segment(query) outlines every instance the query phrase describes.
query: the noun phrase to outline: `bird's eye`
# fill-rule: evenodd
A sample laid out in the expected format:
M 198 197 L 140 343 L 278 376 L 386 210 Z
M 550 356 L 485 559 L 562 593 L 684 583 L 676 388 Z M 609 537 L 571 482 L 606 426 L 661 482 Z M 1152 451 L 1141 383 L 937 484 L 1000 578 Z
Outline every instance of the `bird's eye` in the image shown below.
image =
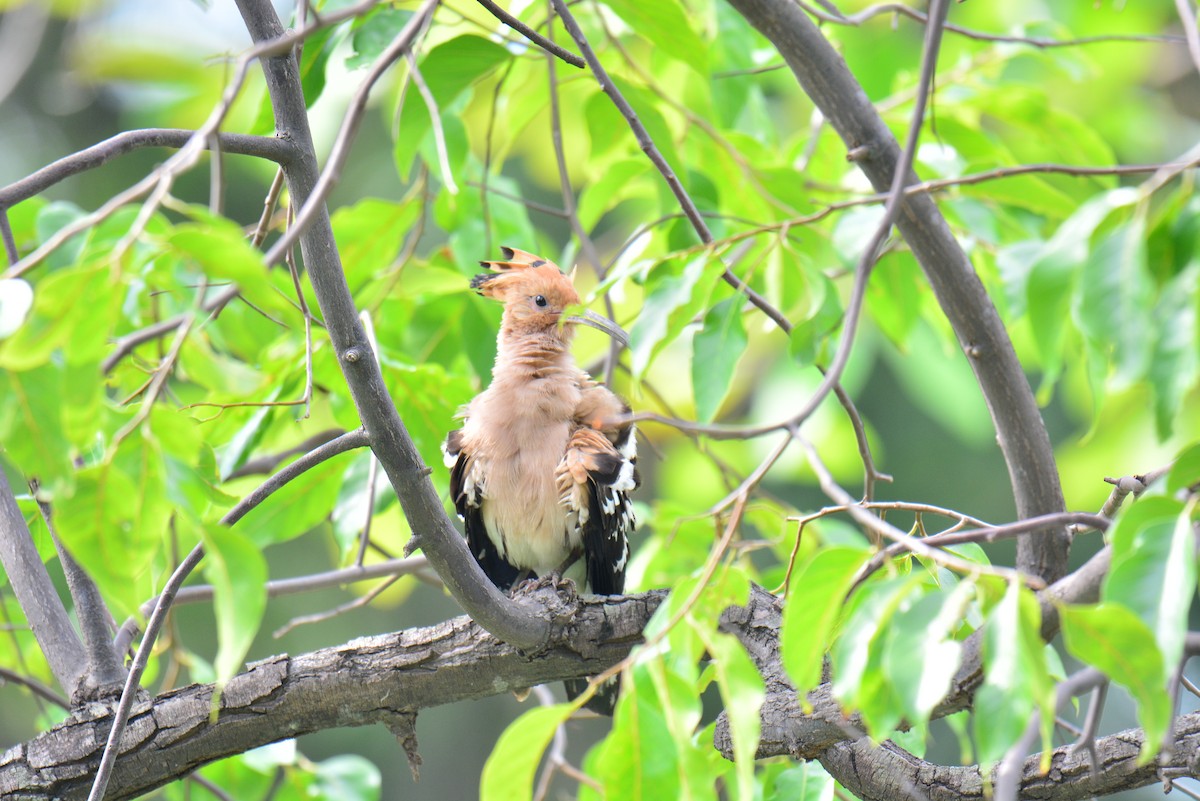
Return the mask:
M 547 306 L 547 299 L 542 295 L 536 295 L 533 300 L 537 306 L 543 308 Z

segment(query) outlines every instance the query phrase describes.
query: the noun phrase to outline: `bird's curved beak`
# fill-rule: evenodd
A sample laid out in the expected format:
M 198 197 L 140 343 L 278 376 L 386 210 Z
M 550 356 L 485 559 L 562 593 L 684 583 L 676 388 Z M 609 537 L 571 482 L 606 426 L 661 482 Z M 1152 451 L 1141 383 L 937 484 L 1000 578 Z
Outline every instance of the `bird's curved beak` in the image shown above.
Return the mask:
M 563 319 L 563 323 L 577 323 L 587 325 L 606 333 L 623 347 L 629 347 L 629 336 L 619 325 L 605 317 L 589 310 L 583 309 L 578 313 L 567 316 Z

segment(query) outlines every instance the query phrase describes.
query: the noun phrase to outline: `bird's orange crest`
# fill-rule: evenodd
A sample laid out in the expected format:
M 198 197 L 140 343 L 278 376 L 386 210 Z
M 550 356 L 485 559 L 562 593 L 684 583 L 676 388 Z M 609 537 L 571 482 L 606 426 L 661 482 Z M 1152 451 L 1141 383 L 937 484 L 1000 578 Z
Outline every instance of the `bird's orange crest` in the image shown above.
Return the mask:
M 504 302 L 505 306 L 503 333 L 519 335 L 557 331 L 559 337 L 565 341 L 569 339 L 571 324 L 580 323 L 597 328 L 613 337 L 623 345 L 628 344 L 628 336 L 619 326 L 606 318 L 580 308 L 580 298 L 574 286 L 575 271 L 566 274 L 553 262 L 531 253 L 514 248 L 504 247 L 505 261 L 481 261 L 480 265 L 496 272 L 475 275 L 469 285 L 483 296 Z

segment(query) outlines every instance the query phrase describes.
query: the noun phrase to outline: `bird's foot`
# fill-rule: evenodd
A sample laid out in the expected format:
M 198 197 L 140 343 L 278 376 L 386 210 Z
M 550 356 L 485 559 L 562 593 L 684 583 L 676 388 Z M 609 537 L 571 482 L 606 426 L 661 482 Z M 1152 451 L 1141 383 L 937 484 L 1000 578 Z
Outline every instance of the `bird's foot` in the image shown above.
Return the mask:
M 541 576 L 536 576 L 528 578 L 515 584 L 513 590 L 513 595 L 532 595 L 543 589 L 551 589 L 557 593 L 572 597 L 578 594 L 574 581 L 564 576 L 558 571 L 551 571 Z

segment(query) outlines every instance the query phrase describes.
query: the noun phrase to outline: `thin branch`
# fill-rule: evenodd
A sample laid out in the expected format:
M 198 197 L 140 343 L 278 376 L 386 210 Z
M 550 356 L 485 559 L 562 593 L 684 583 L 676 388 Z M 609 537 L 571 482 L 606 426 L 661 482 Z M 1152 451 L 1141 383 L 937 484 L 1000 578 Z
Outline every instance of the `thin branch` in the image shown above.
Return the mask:
M 7 682 L 23 686 L 36 696 L 56 705 L 65 710 L 69 710 L 72 708 L 68 699 L 46 685 L 31 677 L 23 676 L 7 668 L 0 666 L 0 682 Z
M 1008 470 L 1019 517 L 1030 517 L 1065 510 L 1053 451 L 1038 407 L 1004 325 L 970 263 L 936 205 L 926 196 L 905 196 L 896 223 L 921 266 L 972 367 L 992 417 Z M 900 156 L 898 143 L 842 60 L 801 9 L 788 0 L 729 0 L 731 4 L 776 46 L 803 87 L 851 151 L 860 155 L 856 162 L 879 192 L 893 185 Z M 1022 570 L 1051 581 L 1066 572 L 1069 536 L 1065 529 L 1038 537 L 1021 539 L 1018 545 L 1018 564 Z M 906 173 L 904 181 L 916 180 Z
M 9 484 L 4 470 L 0 468 L 0 560 L 19 605 L 60 688 L 69 696 L 74 697 L 87 670 L 87 655 L 47 572 Z
M 279 168 L 276 172 L 275 176 L 264 200 L 262 213 L 251 238 L 252 245 L 256 248 L 260 247 L 267 236 L 278 200 L 283 188 L 285 175 L 283 169 Z
M 154 610 L 147 624 L 144 636 L 129 670 L 100 762 L 88 796 L 88 801 L 102 801 L 109 782 L 121 739 L 140 685 L 140 679 L 148 663 L 153 645 L 164 622 L 174 596 L 188 576 L 204 557 L 203 545 L 197 545 L 176 569 L 165 584 Z
M 1200 72 L 1200 33 L 1197 29 L 1197 20 L 1195 10 L 1192 6 L 1191 0 L 1175 0 L 1175 5 L 1183 27 L 1188 50 L 1194 65 Z
M 941 566 L 966 575 L 979 574 L 993 575 L 1009 581 L 1019 581 L 1035 589 L 1043 589 L 1046 583 L 1034 576 L 1024 575 L 1012 569 L 978 564 L 930 546 L 924 540 L 912 536 L 872 514 L 864 507 L 855 503 L 850 495 L 838 485 L 811 443 L 801 437 L 797 437 L 805 451 L 822 489 L 828 497 L 841 506 L 863 527 L 899 544 L 906 550 L 928 559 Z
M 1026 755 L 1031 751 L 1033 743 L 1038 739 L 1041 715 L 1052 713 L 1048 710 L 1037 709 L 1020 739 L 1008 751 L 996 769 L 994 801 L 1016 801 L 1024 773 Z M 1097 687 L 1104 686 L 1108 679 L 1096 668 L 1088 667 L 1081 670 L 1059 683 L 1056 690 L 1055 709 L 1061 709 L 1076 696 Z
M 112 616 L 97 586 L 91 577 L 78 563 L 60 539 L 53 521 L 50 505 L 38 497 L 36 482 L 31 482 L 31 493 L 34 497 L 43 521 L 54 543 L 73 603 L 82 636 L 88 666 L 83 678 L 87 691 L 102 696 L 121 684 L 125 674 L 123 663 L 119 654 L 112 646 L 111 636 Z
M 502 22 L 523 35 L 532 42 L 552 55 L 577 68 L 583 69 L 587 63 L 577 55 L 566 50 L 540 34 L 510 14 L 491 0 L 477 0 L 477 2 Z
M 1046 38 L 996 34 L 970 29 L 951 23 L 945 23 L 946 30 L 971 39 L 991 42 L 1021 44 L 1043 49 L 1119 42 L 1132 43 L 1176 43 L 1182 41 L 1181 37 L 1169 35 L 1143 34 L 1108 34 L 1060 40 Z M 884 3 L 868 7 L 853 15 L 824 13 L 803 2 L 797 3 L 809 13 L 823 22 L 847 25 L 856 27 L 877 16 L 891 14 L 907 17 L 926 25 L 929 17 L 918 9 L 899 3 Z
M 11 225 L 6 208 L 0 207 L 0 237 L 3 241 L 6 255 L 9 265 L 15 264 L 19 259 L 19 252 L 15 240 Z
M 173 602 L 183 583 L 203 558 L 205 550 L 202 544 L 197 544 L 168 579 L 155 603 L 140 644 L 128 674 L 99 765 L 87 801 L 102 801 L 134 700 L 136 699 L 141 677 L 149 660 L 155 642 Z M 278 489 L 307 470 L 338 454 L 367 444 L 367 437 L 363 429 L 356 429 L 323 445 L 284 468 L 247 496 L 221 518 L 222 525 L 231 526 Z M 125 645 L 117 642 L 118 652 L 124 652 Z
M 122 155 L 146 147 L 183 148 L 198 132 L 184 129 L 139 129 L 123 132 L 87 148 L 64 157 L 11 184 L 0 189 L 0 207 L 7 208 L 39 194 L 65 179 L 83 172 L 97 168 Z M 225 133 L 214 135 L 222 152 L 265 159 L 280 164 L 288 163 L 295 153 L 292 145 L 285 140 L 272 137 Z M 201 144 L 202 149 L 210 149 L 214 134 L 209 133 Z
M 389 577 L 363 595 L 333 608 L 321 612 L 293 617 L 282 626 L 274 631 L 272 636 L 277 639 L 284 636 L 299 626 L 320 623 L 367 605 L 399 580 L 400 575 L 394 575 Z

